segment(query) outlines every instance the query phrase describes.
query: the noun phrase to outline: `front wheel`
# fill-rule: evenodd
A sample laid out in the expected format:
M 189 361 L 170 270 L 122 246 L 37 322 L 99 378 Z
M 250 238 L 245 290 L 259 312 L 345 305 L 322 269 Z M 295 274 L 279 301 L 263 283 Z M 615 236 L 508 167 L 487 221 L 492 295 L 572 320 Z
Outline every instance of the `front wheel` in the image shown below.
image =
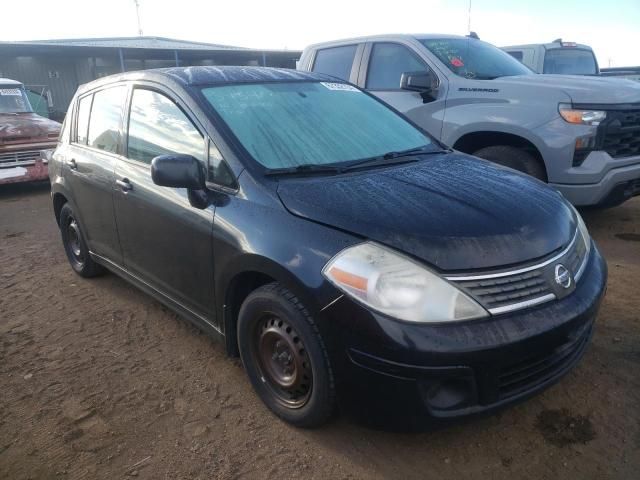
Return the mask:
M 547 179 L 544 165 L 534 155 L 523 149 L 506 145 L 497 145 L 482 148 L 474 152 L 473 155 L 510 168 L 520 171 L 540 180 L 546 183 Z
M 310 315 L 298 299 L 288 290 L 277 283 L 273 283 L 258 288 L 247 297 L 240 310 L 238 321 L 238 342 L 242 361 L 253 387 L 264 403 L 277 415 L 291 424 L 301 427 L 316 427 L 326 422 L 334 411 L 335 403 L 335 389 L 333 376 L 324 344 L 317 328 Z

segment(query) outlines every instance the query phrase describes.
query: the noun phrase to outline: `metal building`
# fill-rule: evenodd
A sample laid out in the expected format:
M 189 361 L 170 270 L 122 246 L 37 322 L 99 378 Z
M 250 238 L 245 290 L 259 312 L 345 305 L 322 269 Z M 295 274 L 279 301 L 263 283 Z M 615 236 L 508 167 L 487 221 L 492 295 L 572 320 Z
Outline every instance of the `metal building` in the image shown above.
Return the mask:
M 126 37 L 114 38 L 56 40 L 9 42 L 0 42 L 0 76 L 17 80 L 23 83 L 33 92 L 44 94 L 50 117 L 59 120 L 63 117 L 74 93 L 79 85 L 103 76 L 126 71 L 176 66 L 201 65 L 257 65 L 292 68 L 302 52 L 282 50 L 261 50 L 156 37 Z

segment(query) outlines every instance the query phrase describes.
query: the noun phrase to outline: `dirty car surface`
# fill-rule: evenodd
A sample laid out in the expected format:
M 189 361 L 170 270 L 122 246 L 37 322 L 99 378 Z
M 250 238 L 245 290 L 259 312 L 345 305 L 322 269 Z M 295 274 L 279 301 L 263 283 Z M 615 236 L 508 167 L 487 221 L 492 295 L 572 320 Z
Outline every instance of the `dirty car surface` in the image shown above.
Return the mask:
M 50 167 L 54 210 L 70 265 L 81 277 L 97 276 L 105 267 L 132 282 L 225 343 L 229 354 L 239 355 L 259 397 L 276 415 L 297 426 L 310 427 L 326 423 L 336 407 L 373 425 L 398 428 L 437 424 L 493 411 L 531 396 L 562 378 L 579 361 L 589 345 L 607 277 L 607 268 L 579 213 L 560 194 L 523 174 L 449 150 L 402 116 L 354 86 L 322 75 L 271 69 L 227 67 L 189 67 L 120 75 L 84 85 L 72 102 L 80 126 L 63 135 Z M 91 115 L 82 114 L 91 103 Z

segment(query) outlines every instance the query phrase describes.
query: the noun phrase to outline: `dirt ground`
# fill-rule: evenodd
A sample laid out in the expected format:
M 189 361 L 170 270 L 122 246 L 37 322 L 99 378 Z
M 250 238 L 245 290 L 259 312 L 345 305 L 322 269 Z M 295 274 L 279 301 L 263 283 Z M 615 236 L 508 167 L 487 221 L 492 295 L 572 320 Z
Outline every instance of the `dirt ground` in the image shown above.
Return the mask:
M 270 414 L 254 394 L 238 360 L 227 359 L 222 347 L 156 302 L 112 274 L 88 281 L 73 274 L 67 263 L 50 206 L 48 185 L 0 187 L 0 479 L 206 479 L 265 478 L 354 479 L 358 478 L 599 479 L 637 479 L 640 468 L 640 197 L 615 209 L 584 212 L 585 219 L 609 263 L 609 288 L 597 324 L 594 340 L 581 364 L 557 385 L 525 403 L 496 415 L 441 431 L 417 434 L 375 432 L 338 417 L 328 427 L 312 431 L 291 428 Z

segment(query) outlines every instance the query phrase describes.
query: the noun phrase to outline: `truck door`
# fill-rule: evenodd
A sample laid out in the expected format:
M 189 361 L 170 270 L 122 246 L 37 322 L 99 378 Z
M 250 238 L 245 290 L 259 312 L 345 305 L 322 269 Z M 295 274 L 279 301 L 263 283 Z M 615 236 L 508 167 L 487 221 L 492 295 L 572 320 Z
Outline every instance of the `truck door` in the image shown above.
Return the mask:
M 367 44 L 364 51 L 361 70 L 357 80 L 359 85 L 406 115 L 436 138 L 440 139 L 444 116 L 446 93 L 446 87 L 442 82 L 440 87 L 434 91 L 434 98 L 424 98 L 419 92 L 400 89 L 402 74 L 409 72 L 415 73 L 420 72 L 426 73 L 431 70 L 437 77 L 437 73 L 430 69 L 426 62 L 407 46 L 399 43 L 391 42 L 376 42 Z

